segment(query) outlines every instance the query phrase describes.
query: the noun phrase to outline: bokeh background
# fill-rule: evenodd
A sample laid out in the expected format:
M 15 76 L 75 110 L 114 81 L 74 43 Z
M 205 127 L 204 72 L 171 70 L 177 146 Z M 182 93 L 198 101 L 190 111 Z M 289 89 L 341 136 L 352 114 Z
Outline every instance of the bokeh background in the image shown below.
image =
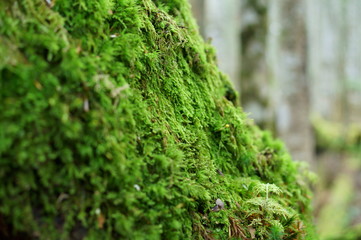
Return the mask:
M 217 51 L 219 67 L 228 74 L 239 94 L 242 107 L 262 128 L 270 131 L 283 140 L 295 160 L 307 162 L 318 178 L 314 186 L 314 204 L 315 222 L 321 239 L 361 239 L 361 0 L 189 0 L 202 35 L 206 41 L 210 41 L 215 47 Z

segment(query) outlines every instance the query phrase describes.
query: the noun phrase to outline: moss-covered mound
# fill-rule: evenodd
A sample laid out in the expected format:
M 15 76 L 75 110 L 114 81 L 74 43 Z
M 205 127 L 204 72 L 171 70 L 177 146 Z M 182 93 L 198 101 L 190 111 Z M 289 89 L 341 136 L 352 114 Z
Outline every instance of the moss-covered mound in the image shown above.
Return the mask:
M 4 0 L 0 4 L 0 239 L 229 239 L 314 239 L 309 212 L 309 194 L 303 178 L 280 142 L 275 140 L 267 133 L 257 129 L 236 104 L 236 97 L 227 79 L 217 68 L 213 48 L 203 42 L 190 15 L 188 3 L 184 0 Z

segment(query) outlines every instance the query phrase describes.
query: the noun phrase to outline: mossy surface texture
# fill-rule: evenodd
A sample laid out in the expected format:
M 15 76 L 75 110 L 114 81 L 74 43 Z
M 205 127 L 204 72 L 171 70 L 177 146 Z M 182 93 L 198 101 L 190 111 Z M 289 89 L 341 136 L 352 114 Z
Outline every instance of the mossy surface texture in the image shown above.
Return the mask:
M 10 1 L 2 0 L 0 4 L 0 234 L 4 240 L 20 235 L 24 239 L 313 239 L 313 228 L 310 223 L 309 196 L 304 175 L 290 158 L 281 143 L 256 127 L 237 106 L 232 88 L 227 79 L 217 68 L 213 48 L 203 42 L 191 17 L 188 3 L 184 0 L 99 0 L 60 0 L 54 1 L 24 0 Z M 225 204 L 223 210 L 211 211 L 218 198 Z

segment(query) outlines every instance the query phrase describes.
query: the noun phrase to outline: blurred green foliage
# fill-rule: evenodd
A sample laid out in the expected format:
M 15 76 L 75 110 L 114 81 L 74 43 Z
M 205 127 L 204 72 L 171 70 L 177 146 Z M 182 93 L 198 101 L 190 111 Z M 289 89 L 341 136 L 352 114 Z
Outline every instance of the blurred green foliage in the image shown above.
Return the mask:
M 312 122 L 315 132 L 317 148 L 321 151 L 331 150 L 336 151 L 343 152 L 357 156 L 361 156 L 361 125 L 354 123 L 350 124 L 346 124 L 341 122 L 331 122 L 324 119 L 319 116 L 314 116 Z
M 46 1 L 40 0 L 0 1 L 0 158 L 0 234 L 5 238 L 21 233 L 33 239 L 155 239 L 222 239 L 246 237 L 253 239 L 315 239 L 309 208 L 310 197 L 307 185 L 307 173 L 299 173 L 297 164 L 292 162 L 282 143 L 272 138 L 269 133 L 261 131 L 248 120 L 242 110 L 224 96 L 231 87 L 226 77 L 218 70 L 213 48 L 203 42 L 199 35 L 185 0 L 123 0 L 119 1 L 69 0 Z M 225 208 L 217 212 L 210 211 L 219 197 L 225 204 Z
M 338 239 L 353 240 L 357 240 L 361 238 L 360 226 L 355 225 L 354 218 L 359 214 L 355 209 L 359 204 L 355 200 L 358 189 L 358 174 L 361 169 L 361 129 L 359 124 L 346 124 L 338 122 L 330 122 L 318 116 L 313 118 L 313 124 L 315 131 L 316 139 L 316 143 L 319 154 L 330 154 L 336 156 L 336 161 L 340 161 L 337 166 L 335 179 L 329 176 L 327 168 L 335 168 L 331 158 L 329 164 L 326 160 L 325 166 L 322 166 L 322 170 L 326 170 L 323 177 L 319 191 L 328 192 L 327 204 L 320 210 L 317 227 L 321 239 L 334 240 Z

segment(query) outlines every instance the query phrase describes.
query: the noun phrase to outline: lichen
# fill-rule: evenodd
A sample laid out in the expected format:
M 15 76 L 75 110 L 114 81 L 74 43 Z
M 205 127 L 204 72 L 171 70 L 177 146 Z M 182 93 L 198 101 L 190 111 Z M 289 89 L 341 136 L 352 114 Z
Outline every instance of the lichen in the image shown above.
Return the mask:
M 258 129 L 235 102 L 226 99 L 231 85 L 226 77 L 217 69 L 214 49 L 203 41 L 191 16 L 188 4 L 185 0 L 164 1 L 158 0 L 84 0 L 68 1 L 19 0 L 0 2 L 0 146 L 0 236 L 8 239 L 18 235 L 32 239 L 215 239 L 241 238 L 260 239 L 315 239 L 309 209 L 310 196 L 304 175 L 300 172 L 280 141 L 273 139 L 269 133 Z M 225 204 L 221 211 L 212 211 L 218 198 Z

